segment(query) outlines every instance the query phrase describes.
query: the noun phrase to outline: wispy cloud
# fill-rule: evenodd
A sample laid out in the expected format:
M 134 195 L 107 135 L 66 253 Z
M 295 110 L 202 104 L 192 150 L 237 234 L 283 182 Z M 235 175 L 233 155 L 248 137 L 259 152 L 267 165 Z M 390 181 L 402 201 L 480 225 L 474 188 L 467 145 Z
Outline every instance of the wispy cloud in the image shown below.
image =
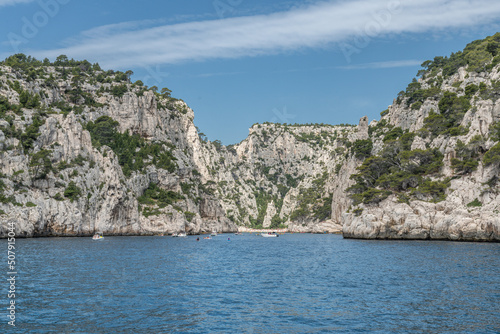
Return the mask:
M 122 68 L 152 64 L 168 64 L 187 61 L 199 61 L 218 58 L 233 58 L 271 54 L 310 48 L 320 48 L 334 44 L 349 41 L 356 37 L 373 34 L 373 26 L 377 23 L 375 35 L 382 36 L 406 33 L 417 33 L 469 27 L 490 24 L 500 17 L 500 1 L 482 0 L 407 0 L 403 1 L 391 0 L 357 0 L 353 1 L 321 1 L 306 7 L 301 7 L 277 13 L 203 21 L 145 27 L 140 24 L 128 24 L 100 27 L 80 36 L 73 44 L 62 48 L 50 50 L 29 50 L 31 54 L 41 57 L 55 58 L 62 53 L 75 58 L 94 60 L 107 67 Z M 373 63 L 367 67 L 385 66 L 390 67 L 397 63 Z M 399 11 L 388 12 L 388 8 L 396 3 L 400 5 Z
M 205 78 L 207 77 L 226 76 L 232 76 L 237 75 L 244 74 L 247 72 L 237 71 L 235 72 L 220 72 L 208 73 L 204 73 L 196 75 L 193 76 L 196 77 Z
M 116 35 L 125 34 L 131 31 L 145 29 L 165 23 L 165 20 L 159 19 L 154 20 L 143 20 L 122 22 L 118 23 L 105 25 L 96 27 L 88 30 L 82 31 L 79 36 L 67 39 L 61 43 L 71 46 L 79 43 L 83 40 L 87 40 L 89 41 L 94 40 L 105 39 Z
M 5 6 L 13 5 L 23 3 L 27 3 L 35 1 L 33 0 L 0 0 L 0 7 Z
M 284 70 L 277 70 L 272 73 L 283 73 L 304 72 L 317 71 L 336 70 L 340 69 L 345 70 L 351 70 L 374 69 L 379 69 L 394 68 L 415 66 L 419 66 L 424 62 L 420 60 L 393 60 L 395 61 L 390 61 L 374 62 L 341 66 L 328 66 L 305 68 L 296 68 Z
M 398 60 L 396 61 L 391 61 L 375 62 L 349 65 L 345 66 L 337 66 L 338 69 L 352 70 L 365 69 L 376 69 L 397 68 L 402 67 L 417 66 L 422 64 L 423 60 Z
M 105 38 L 111 35 L 119 34 L 133 30 L 148 28 L 165 22 L 165 20 L 142 20 L 138 21 L 130 21 L 107 25 L 101 26 L 84 31 L 81 34 L 82 36 L 90 39 L 94 39 Z

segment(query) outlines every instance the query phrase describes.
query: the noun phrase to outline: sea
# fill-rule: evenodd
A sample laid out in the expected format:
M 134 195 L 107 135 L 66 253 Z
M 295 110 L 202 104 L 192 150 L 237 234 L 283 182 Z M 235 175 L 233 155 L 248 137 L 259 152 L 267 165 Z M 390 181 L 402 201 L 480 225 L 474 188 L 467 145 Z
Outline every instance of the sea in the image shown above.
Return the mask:
M 109 237 L 94 242 L 91 238 L 49 238 L 17 239 L 15 251 L 16 265 L 15 298 L 8 299 L 7 240 L 0 240 L 3 258 L 0 332 L 5 333 L 500 333 L 500 244 L 435 241 L 376 241 L 343 239 L 341 235 L 315 234 L 285 234 L 273 239 L 254 235 L 221 234 L 207 241 L 202 235 L 175 239 L 169 236 L 143 237 Z M 15 327 L 9 325 L 7 306 L 11 299 L 15 300 Z

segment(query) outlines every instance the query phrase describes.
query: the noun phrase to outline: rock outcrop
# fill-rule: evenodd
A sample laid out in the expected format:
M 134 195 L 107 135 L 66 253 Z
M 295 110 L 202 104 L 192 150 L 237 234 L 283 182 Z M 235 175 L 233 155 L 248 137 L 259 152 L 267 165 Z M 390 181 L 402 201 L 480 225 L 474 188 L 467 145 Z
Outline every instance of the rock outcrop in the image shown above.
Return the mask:
M 500 68 L 496 59 L 491 56 L 493 62 L 483 71 L 472 70 L 474 63 L 458 68 L 452 73 L 447 73 L 440 67 L 435 67 L 432 62 L 426 64 L 430 67 L 419 80 L 415 80 L 384 113 L 378 124 L 385 123 L 390 125 L 380 134 L 373 133 L 372 138 L 375 143 L 395 129 L 414 135 L 410 150 L 414 152 L 436 149 L 442 154 L 442 167 L 429 177 L 428 185 L 440 185 L 446 189 L 442 196 L 428 197 L 436 188 L 427 188 L 424 192 L 417 189 L 396 191 L 385 199 L 372 203 L 361 203 L 342 213 L 343 235 L 348 238 L 385 239 L 437 239 L 471 241 L 500 241 L 500 187 L 498 181 L 500 170 L 498 150 L 500 111 L 500 93 L 499 88 Z M 464 52 L 482 52 L 481 45 L 491 43 L 489 39 L 472 43 Z M 374 150 L 377 154 L 389 145 L 385 144 Z M 370 128 L 376 131 L 376 124 Z M 493 38 L 500 38 L 499 33 Z M 355 174 L 360 171 L 350 171 Z
M 426 68 L 376 121 L 363 116 L 357 126 L 316 124 L 255 124 L 250 128 L 248 137 L 239 144 L 226 146 L 217 141 L 207 141 L 194 124 L 194 113 L 183 101 L 172 98 L 168 89 L 158 92 L 143 86 L 141 82 L 132 83 L 125 73 L 100 70 L 99 65 L 58 59 L 57 63 L 40 62 L 22 55 L 12 56 L 0 65 L 0 237 L 6 237 L 9 224 L 15 224 L 17 236 L 87 236 L 99 231 L 109 235 L 152 235 L 184 231 L 194 234 L 213 231 L 224 232 L 237 231 L 238 227 L 288 229 L 296 232 L 337 233 L 341 230 L 346 238 L 384 239 L 437 239 L 498 242 L 500 225 L 500 56 L 496 56 L 500 38 L 498 34 L 483 41 L 475 41 L 462 52 L 424 64 Z
M 2 105 L 0 116 L 0 181 L 0 236 L 6 237 L 8 223 L 15 223 L 17 236 L 87 236 L 99 231 L 109 235 L 149 235 L 180 232 L 196 233 L 237 231 L 237 226 L 282 228 L 287 226 L 296 231 L 321 232 L 338 232 L 339 224 L 330 223 L 332 194 L 336 183 L 335 169 L 341 167 L 349 154 L 349 146 L 359 135 L 359 129 L 350 125 L 334 126 L 319 124 L 306 125 L 256 124 L 250 128 L 249 137 L 237 145 L 225 146 L 202 138 L 193 122 L 195 113 L 183 102 L 150 90 L 140 84 L 133 84 L 121 73 L 76 64 L 40 64 L 15 56 L 0 66 L 0 94 Z M 99 124 L 93 135 L 89 125 Z M 135 145 L 132 153 L 124 153 L 130 145 Z M 367 122 L 362 135 L 367 136 Z

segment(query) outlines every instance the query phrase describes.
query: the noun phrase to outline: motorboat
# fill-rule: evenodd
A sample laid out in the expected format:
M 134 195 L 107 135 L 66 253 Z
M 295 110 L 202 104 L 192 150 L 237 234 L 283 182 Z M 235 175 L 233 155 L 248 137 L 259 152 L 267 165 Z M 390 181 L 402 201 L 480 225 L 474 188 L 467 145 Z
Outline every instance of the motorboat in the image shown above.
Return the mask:
M 217 232 L 216 231 L 212 231 L 211 234 L 211 236 L 217 236 Z
M 97 232 L 97 234 L 96 232 L 92 238 L 92 240 L 100 240 L 104 239 L 102 232 Z
M 269 233 L 261 233 L 261 236 L 264 237 L 279 237 L 279 235 L 275 233 L 267 232 Z

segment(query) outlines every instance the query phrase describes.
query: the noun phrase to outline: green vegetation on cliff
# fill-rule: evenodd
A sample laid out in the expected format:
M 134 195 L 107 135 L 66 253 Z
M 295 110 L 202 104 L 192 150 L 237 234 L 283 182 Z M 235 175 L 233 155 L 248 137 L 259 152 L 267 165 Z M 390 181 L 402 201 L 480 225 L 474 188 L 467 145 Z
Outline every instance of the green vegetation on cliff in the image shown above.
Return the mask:
M 437 75 L 441 72 L 445 78 L 449 77 L 456 73 L 460 67 L 467 66 L 468 71 L 475 72 L 481 72 L 490 70 L 500 62 L 500 57 L 499 53 L 500 49 L 500 32 L 494 35 L 481 40 L 477 40 L 468 44 L 463 51 L 453 53 L 448 57 L 439 56 L 427 61 L 422 64 L 423 70 L 419 72 L 419 76 L 426 76 L 433 77 Z
M 427 198 L 433 201 L 439 201 L 443 199 L 443 193 L 446 188 L 446 183 L 443 184 L 437 181 L 433 181 L 429 177 L 437 174 L 442 166 L 443 155 L 436 149 L 420 150 L 404 150 L 403 143 L 400 140 L 387 143 L 380 154 L 366 159 L 358 169 L 358 173 L 350 177 L 357 182 L 348 189 L 355 204 L 363 203 L 368 204 L 378 203 L 386 198 L 393 193 L 399 195 L 403 200 L 409 196 L 414 196 Z
M 179 201 L 184 199 L 184 196 L 176 192 L 168 190 L 163 189 L 159 187 L 155 183 L 150 183 L 148 188 L 145 190 L 144 194 L 138 197 L 139 204 L 143 205 L 142 213 L 146 217 L 153 215 L 157 215 L 161 213 L 157 208 L 164 208 L 168 205 L 172 205 Z
M 405 202 L 415 199 L 437 202 L 446 199 L 446 190 L 450 185 L 450 179 L 440 175 L 443 165 L 444 155 L 436 148 L 430 148 L 429 142 L 439 137 L 446 138 L 465 135 L 469 132 L 468 125 L 463 123 L 465 113 L 477 111 L 477 100 L 496 99 L 500 97 L 500 82 L 496 81 L 464 84 L 457 80 L 443 84 L 463 66 L 468 72 L 487 72 L 500 63 L 500 32 L 485 39 L 472 42 L 462 51 L 453 54 L 449 57 L 437 57 L 422 64 L 423 69 L 418 73 L 420 80 L 415 79 L 407 86 L 406 90 L 399 93 L 396 103 L 409 112 L 420 109 L 425 102 L 438 106 L 430 110 L 423 122 L 423 127 L 415 133 L 404 131 L 400 128 L 389 125 L 385 118 L 369 130 L 370 136 L 374 139 L 383 135 L 383 146 L 376 156 L 356 155 L 360 158 L 365 158 L 362 164 L 351 177 L 355 182 L 348 190 L 355 204 L 372 204 L 380 202 L 392 194 L 397 195 L 400 201 Z M 481 160 L 487 166 L 500 163 L 500 144 L 496 144 L 486 152 L 487 136 L 475 135 L 466 144 L 457 138 L 450 162 L 456 177 L 474 172 L 478 167 Z M 415 136 L 427 138 L 427 149 L 410 150 Z M 492 125 L 490 129 L 491 140 L 500 141 L 500 126 L 498 122 Z M 383 111 L 381 115 L 386 116 L 389 111 Z
M 91 121 L 87 123 L 86 128 L 90 133 L 92 138 L 92 142 L 95 147 L 101 147 L 103 144 L 109 146 L 117 156 L 120 165 L 125 175 L 130 176 L 133 171 L 144 171 L 145 166 L 152 165 L 167 170 L 172 173 L 177 167 L 175 162 L 176 158 L 172 154 L 170 146 L 168 149 L 166 144 L 158 143 L 151 143 L 146 141 L 137 134 L 130 135 L 128 131 L 121 133 L 117 131 L 118 123 L 108 116 L 101 116 L 94 122 Z
M 329 219 L 331 215 L 332 194 L 325 196 L 325 184 L 329 176 L 328 173 L 324 172 L 312 181 L 312 186 L 308 188 L 299 188 L 298 207 L 291 213 L 290 218 L 293 221 L 304 221 L 311 217 L 316 220 L 321 221 Z

